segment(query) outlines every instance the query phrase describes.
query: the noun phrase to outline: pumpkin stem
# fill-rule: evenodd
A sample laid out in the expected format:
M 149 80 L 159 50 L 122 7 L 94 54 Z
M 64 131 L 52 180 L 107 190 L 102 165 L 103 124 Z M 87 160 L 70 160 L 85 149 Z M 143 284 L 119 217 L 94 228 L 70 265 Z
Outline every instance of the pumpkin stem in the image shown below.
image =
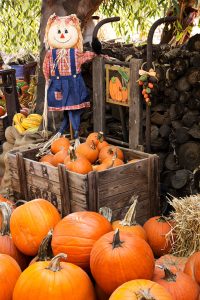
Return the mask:
M 125 226 L 129 226 L 136 225 L 137 223 L 135 219 L 136 217 L 136 208 L 138 201 L 138 196 L 134 195 L 133 195 L 131 199 L 133 202 L 125 216 L 123 220 L 121 222 L 120 220 L 120 225 Z
M 18 204 L 22 204 L 20 205 L 25 204 L 29 201 L 23 200 L 19 200 L 15 203 L 16 207 Z
M 111 222 L 112 216 L 112 210 L 110 208 L 106 207 L 101 207 L 99 210 L 99 214 L 103 215 L 109 222 Z
M 167 268 L 164 266 L 163 267 L 165 275 L 163 279 L 169 282 L 176 282 L 176 277 L 178 277 Z
M 100 143 L 102 143 L 104 140 L 104 136 L 102 131 L 98 132 L 97 138 Z
M 51 247 L 51 243 L 53 231 L 53 229 L 52 228 L 44 238 L 41 243 L 39 247 L 38 254 L 34 259 L 34 262 L 39 261 L 44 261 L 52 259 L 53 255 L 52 249 Z
M 72 147 L 69 148 L 70 154 L 70 159 L 71 161 L 75 161 L 77 158 L 75 151 L 76 150 Z
M 122 246 L 123 242 L 121 241 L 120 240 L 119 230 L 118 227 L 115 231 L 112 244 L 112 248 L 114 249 Z
M 2 215 L 1 233 L 2 236 L 6 235 L 10 235 L 10 219 L 12 212 L 12 211 L 8 203 L 2 202 L 0 204 L 0 211 Z
M 149 291 L 141 290 L 136 294 L 138 295 L 136 295 L 138 300 L 157 300 L 149 294 Z
M 55 256 L 55 257 L 51 259 L 51 261 L 49 265 L 46 269 L 50 270 L 54 272 L 60 271 L 61 270 L 60 261 L 62 259 L 66 260 L 67 259 L 67 255 L 63 253 L 61 253 Z

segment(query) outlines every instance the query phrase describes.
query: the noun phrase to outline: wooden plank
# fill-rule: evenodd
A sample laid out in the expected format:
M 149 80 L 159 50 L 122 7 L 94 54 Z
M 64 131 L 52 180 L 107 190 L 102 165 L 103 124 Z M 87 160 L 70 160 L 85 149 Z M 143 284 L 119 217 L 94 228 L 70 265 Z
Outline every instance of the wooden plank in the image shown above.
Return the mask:
M 88 210 L 91 211 L 97 211 L 98 207 L 97 208 L 98 198 L 98 172 L 90 172 L 88 175 Z
M 105 82 L 105 78 L 104 80 L 105 75 L 104 64 L 104 60 L 102 57 L 98 56 L 93 61 L 93 117 L 94 131 L 105 131 Z
M 51 181 L 47 178 L 45 178 L 30 174 L 29 172 L 27 175 L 26 173 L 27 183 L 27 184 L 31 185 L 36 186 L 40 189 L 47 190 L 58 195 L 60 195 L 61 194 L 60 189 L 60 183 Z
M 61 199 L 61 209 L 62 217 L 63 217 L 71 213 L 71 208 L 70 199 L 69 190 L 68 177 L 68 173 L 66 170 L 65 166 L 61 164 L 59 164 L 58 167 L 59 181 L 60 185 Z
M 16 161 L 18 172 L 21 195 L 24 200 L 28 200 L 27 182 L 25 167 L 24 160 L 22 153 L 18 152 L 17 154 L 16 152 Z
M 129 148 L 134 149 L 136 149 L 138 145 L 142 144 L 142 106 L 141 93 L 140 88 L 137 82 L 139 74 L 139 71 L 141 67 L 143 60 L 141 59 L 132 59 L 130 62 L 130 80 L 131 84 L 130 87 L 129 108 Z

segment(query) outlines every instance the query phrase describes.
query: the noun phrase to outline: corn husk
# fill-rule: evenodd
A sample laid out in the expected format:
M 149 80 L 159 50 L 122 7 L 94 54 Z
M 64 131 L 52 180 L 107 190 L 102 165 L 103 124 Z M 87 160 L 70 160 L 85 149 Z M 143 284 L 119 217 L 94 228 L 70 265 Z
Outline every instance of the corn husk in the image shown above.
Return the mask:
M 174 225 L 168 236 L 173 236 L 172 248 L 171 253 L 177 256 L 183 256 L 187 257 L 191 255 L 195 252 L 200 250 L 200 194 L 193 195 L 183 198 L 174 198 L 171 200 L 169 200 L 170 205 L 175 209 L 171 212 L 171 216 L 174 221 Z

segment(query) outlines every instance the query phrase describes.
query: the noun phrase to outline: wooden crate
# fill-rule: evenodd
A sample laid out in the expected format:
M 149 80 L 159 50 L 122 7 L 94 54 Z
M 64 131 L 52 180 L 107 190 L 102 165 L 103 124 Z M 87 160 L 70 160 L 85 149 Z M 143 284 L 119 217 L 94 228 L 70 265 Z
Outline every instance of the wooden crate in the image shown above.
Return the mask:
M 81 175 L 66 170 L 64 165 L 60 164 L 58 168 L 42 164 L 34 160 L 35 155 L 38 151 L 38 147 L 34 149 L 18 152 L 13 151 L 9 152 L 8 157 L 12 187 L 17 196 L 27 200 L 41 197 L 47 199 L 55 205 L 62 214 L 64 216 L 71 212 L 89 210 L 94 211 L 98 211 L 100 207 L 106 206 L 111 208 L 113 212 L 113 220 L 121 218 L 125 215 L 130 205 L 130 199 L 133 194 L 138 195 L 138 205 L 136 218 L 138 222 L 142 224 L 150 217 L 159 213 L 159 199 L 158 156 L 128 149 L 122 148 L 126 161 L 135 158 L 140 158 L 137 162 L 127 164 L 100 172 L 91 172 L 87 175 Z

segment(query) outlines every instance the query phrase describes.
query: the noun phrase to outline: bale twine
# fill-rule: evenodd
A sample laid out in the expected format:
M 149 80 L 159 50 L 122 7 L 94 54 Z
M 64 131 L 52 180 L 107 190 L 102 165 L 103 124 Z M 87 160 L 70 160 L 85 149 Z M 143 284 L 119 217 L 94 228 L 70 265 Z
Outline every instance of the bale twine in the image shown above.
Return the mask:
M 171 200 L 169 200 L 170 205 L 175 209 L 171 212 L 171 216 L 174 221 L 174 225 L 169 235 L 174 236 L 173 240 L 171 253 L 177 256 L 187 257 L 191 255 L 195 252 L 200 250 L 200 194 L 193 195 L 183 198 L 174 198 Z

